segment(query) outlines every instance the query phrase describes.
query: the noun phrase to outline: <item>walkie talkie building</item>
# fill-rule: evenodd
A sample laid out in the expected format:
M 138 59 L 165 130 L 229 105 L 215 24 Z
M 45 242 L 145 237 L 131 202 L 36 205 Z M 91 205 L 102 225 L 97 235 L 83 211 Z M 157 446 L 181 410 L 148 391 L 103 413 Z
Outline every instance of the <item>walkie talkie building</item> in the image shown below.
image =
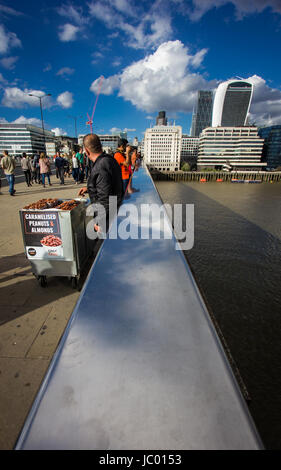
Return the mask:
M 247 118 L 252 98 L 253 90 L 253 85 L 247 80 L 229 80 L 219 85 L 216 92 L 214 101 L 212 121 L 212 127 L 216 127 L 220 126 L 225 127 L 236 127 L 245 126 L 247 123 Z

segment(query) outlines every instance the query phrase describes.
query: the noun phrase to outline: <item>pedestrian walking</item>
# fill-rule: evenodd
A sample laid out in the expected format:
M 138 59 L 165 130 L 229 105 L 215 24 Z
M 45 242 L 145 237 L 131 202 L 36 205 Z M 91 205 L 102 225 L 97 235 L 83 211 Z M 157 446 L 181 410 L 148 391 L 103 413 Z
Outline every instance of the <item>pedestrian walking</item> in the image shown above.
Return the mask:
M 34 160 L 34 156 L 30 159 L 31 175 L 31 183 L 37 182 L 36 179 L 36 170 Z
M 15 196 L 14 195 L 16 191 L 14 188 L 15 180 L 15 174 L 14 176 L 16 166 L 16 162 L 14 158 L 10 156 L 9 157 L 8 151 L 5 150 L 3 153 L 4 155 L 1 161 L 1 166 L 3 169 L 7 180 L 9 185 L 9 192 L 11 196 Z
M 74 150 L 72 153 L 72 175 L 74 180 L 76 184 L 78 184 L 79 176 L 79 164 L 76 156 L 76 152 Z
M 35 173 L 36 173 L 35 177 L 36 183 L 40 184 L 41 182 L 40 168 L 39 164 L 40 156 L 36 153 L 34 156 L 34 161 Z
M 39 164 L 43 187 L 45 187 L 45 180 L 47 176 L 49 186 L 51 186 L 50 175 L 50 162 L 48 156 L 47 158 L 45 154 L 43 151 L 40 155 Z
M 56 157 L 55 162 L 55 168 L 56 166 L 57 173 L 60 179 L 60 184 L 62 185 L 66 184 L 64 182 L 64 166 L 65 162 L 64 158 L 60 156 L 60 154 L 59 153 Z
M 21 165 L 23 172 L 25 176 L 26 183 L 28 187 L 32 186 L 31 179 L 31 161 L 29 157 L 27 157 L 26 153 L 23 153 L 22 156 L 21 161 Z

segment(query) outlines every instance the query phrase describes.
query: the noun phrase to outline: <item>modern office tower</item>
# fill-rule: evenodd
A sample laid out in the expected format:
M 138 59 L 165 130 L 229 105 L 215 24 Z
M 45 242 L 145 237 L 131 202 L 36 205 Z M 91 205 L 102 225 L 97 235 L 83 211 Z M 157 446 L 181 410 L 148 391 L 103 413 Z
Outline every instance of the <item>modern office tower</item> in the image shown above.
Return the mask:
M 247 123 L 247 119 L 252 98 L 253 90 L 253 85 L 247 80 L 229 80 L 219 85 L 216 92 L 214 100 L 212 120 L 212 127 L 222 126 L 223 127 L 236 127 L 245 126 Z
M 196 163 L 198 154 L 199 141 L 199 137 L 193 137 L 183 134 L 182 137 L 181 156 L 181 160 L 182 162 L 186 162 L 192 164 L 192 163 Z
M 247 169 L 251 170 L 262 169 L 262 167 L 266 167 L 266 163 L 261 161 L 264 140 L 259 136 L 257 127 L 252 127 L 211 127 L 203 130 L 200 136 L 197 164 L 197 168 L 209 168 L 222 169 L 223 165 L 227 164 L 234 169 Z
M 12 155 L 19 156 L 24 152 L 29 155 L 33 155 L 36 153 L 45 152 L 45 142 L 55 142 L 55 133 L 45 130 L 43 134 L 43 129 L 29 124 L 12 124 L 8 123 L 6 124 L 0 124 L 0 153 L 1 155 L 5 149 Z
M 164 111 L 160 111 L 156 119 L 156 125 L 158 126 L 162 125 L 166 126 L 167 124 L 166 112 Z
M 144 160 L 147 165 L 156 169 L 166 171 L 178 171 L 180 167 L 181 146 L 182 130 L 181 126 L 165 126 L 155 126 L 146 130 L 144 142 Z
M 281 166 L 281 125 L 277 125 L 273 126 L 259 128 L 258 134 L 264 139 L 263 158 L 266 162 L 268 168 L 274 169 Z
M 207 91 L 199 90 L 198 93 L 198 97 L 196 105 L 193 114 L 192 118 L 191 137 L 198 137 L 204 128 L 211 126 L 212 119 L 213 97 L 213 91 Z

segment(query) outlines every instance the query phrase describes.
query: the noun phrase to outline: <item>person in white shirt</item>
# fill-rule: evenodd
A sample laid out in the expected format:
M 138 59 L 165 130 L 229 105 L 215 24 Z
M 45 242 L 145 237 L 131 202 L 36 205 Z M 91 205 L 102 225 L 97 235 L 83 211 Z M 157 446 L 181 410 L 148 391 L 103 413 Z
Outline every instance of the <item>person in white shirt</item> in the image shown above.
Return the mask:
M 31 179 L 31 162 L 29 157 L 27 157 L 26 153 L 23 153 L 22 155 L 21 162 L 21 166 L 24 173 L 27 186 L 32 186 Z
M 76 152 L 74 150 L 72 153 L 72 175 L 74 179 L 76 184 L 78 184 L 79 174 L 79 164 L 78 160 L 76 156 Z

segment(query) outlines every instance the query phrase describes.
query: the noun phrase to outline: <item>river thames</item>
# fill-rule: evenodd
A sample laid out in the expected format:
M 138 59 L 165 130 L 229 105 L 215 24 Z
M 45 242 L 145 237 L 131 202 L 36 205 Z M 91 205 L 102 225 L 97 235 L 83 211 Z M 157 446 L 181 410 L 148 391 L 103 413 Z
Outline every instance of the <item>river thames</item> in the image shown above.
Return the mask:
M 221 329 L 225 339 L 251 397 L 249 408 L 265 446 L 269 449 L 281 449 L 281 264 L 281 184 L 264 183 L 260 184 L 208 183 L 181 183 L 156 181 L 155 184 L 164 203 L 175 204 L 195 204 L 195 243 L 192 249 L 184 252 L 201 290 Z

